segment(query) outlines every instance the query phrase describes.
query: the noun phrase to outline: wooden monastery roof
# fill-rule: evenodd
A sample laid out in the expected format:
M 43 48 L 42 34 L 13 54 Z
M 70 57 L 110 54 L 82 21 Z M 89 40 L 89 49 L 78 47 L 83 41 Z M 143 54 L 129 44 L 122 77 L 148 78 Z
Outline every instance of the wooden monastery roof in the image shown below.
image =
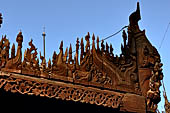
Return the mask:
M 103 39 L 100 43 L 99 37 L 92 36 L 92 46 L 90 46 L 90 34 L 88 33 L 85 37 L 86 44 L 84 44 L 84 39 L 77 39 L 76 48 L 76 52 L 74 58 L 72 57 L 73 53 L 71 44 L 69 50 L 63 51 L 63 41 L 60 45 L 60 52 L 58 53 L 54 52 L 52 59 L 46 63 L 46 59 L 40 55 L 41 63 L 37 57 L 37 49 L 33 43 L 33 39 L 29 42 L 29 46 L 26 50 L 23 58 L 22 48 L 23 38 L 22 32 L 19 32 L 16 39 L 17 45 L 17 50 L 15 54 L 15 45 L 12 46 L 11 53 L 9 53 L 10 43 L 6 37 L 2 37 L 0 44 L 0 88 L 7 92 L 18 93 L 25 95 L 32 95 L 58 99 L 65 101 L 69 100 L 72 101 L 103 106 L 107 108 L 117 109 L 121 112 L 136 112 L 141 113 L 152 112 L 156 112 L 158 104 L 160 100 L 160 93 L 159 88 L 161 85 L 161 80 L 163 79 L 162 66 L 159 53 L 155 47 L 150 43 L 145 34 L 145 30 L 141 31 L 138 25 L 138 22 L 141 18 L 139 4 L 138 2 L 136 11 L 129 16 L 129 20 L 128 33 L 124 29 L 122 36 L 124 41 L 121 47 L 121 52 L 120 56 L 114 55 L 112 45 L 104 44 Z M 2 24 L 2 15 L 0 15 L 0 24 Z

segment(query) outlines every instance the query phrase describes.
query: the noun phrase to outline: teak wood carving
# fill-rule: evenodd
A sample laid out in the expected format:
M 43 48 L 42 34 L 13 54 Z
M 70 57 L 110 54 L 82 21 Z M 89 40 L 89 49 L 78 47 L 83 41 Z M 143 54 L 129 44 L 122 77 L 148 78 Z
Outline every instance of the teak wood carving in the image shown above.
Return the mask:
M 138 26 L 138 22 L 141 18 L 140 13 L 139 4 L 138 2 L 136 11 L 131 14 L 129 18 L 129 24 L 127 34 L 125 30 L 122 32 L 123 42 L 121 46 L 121 52 L 120 56 L 114 55 L 112 44 L 104 43 L 103 39 L 100 44 L 99 37 L 96 38 L 94 34 L 92 36 L 92 47 L 90 44 L 90 32 L 85 37 L 86 45 L 83 38 L 77 38 L 76 45 L 76 52 L 73 59 L 72 52 L 72 45 L 64 51 L 63 48 L 64 44 L 62 40 L 59 49 L 61 50 L 58 54 L 54 51 L 52 59 L 47 62 L 45 58 L 40 54 L 41 64 L 39 61 L 37 50 L 32 39 L 29 43 L 30 48 L 25 49 L 23 61 L 22 58 L 22 47 L 23 37 L 22 32 L 18 33 L 16 40 L 18 44 L 16 54 L 15 51 L 15 44 L 12 45 L 11 54 L 9 53 L 10 43 L 6 36 L 3 36 L 0 42 L 0 88 L 4 88 L 5 91 L 18 92 L 22 94 L 45 96 L 51 98 L 84 102 L 92 104 L 101 105 L 114 108 L 118 108 L 123 111 L 136 112 L 156 112 L 157 106 L 160 100 L 160 93 L 159 88 L 161 85 L 161 80 L 163 79 L 162 64 L 160 60 L 160 56 L 156 48 L 150 43 L 145 34 L 145 30 L 141 31 Z M 138 102 L 133 105 L 129 105 L 128 103 L 132 103 L 136 98 Z M 0 14 L 0 24 L 2 24 L 2 17 Z M 126 97 L 133 98 L 132 101 Z M 144 107 L 146 103 L 147 108 Z

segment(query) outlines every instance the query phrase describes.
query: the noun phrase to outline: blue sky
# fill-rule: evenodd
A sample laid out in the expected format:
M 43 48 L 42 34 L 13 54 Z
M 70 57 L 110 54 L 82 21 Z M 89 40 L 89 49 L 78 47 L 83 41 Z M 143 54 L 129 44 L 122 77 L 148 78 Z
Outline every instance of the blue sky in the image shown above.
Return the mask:
M 85 36 L 88 32 L 93 33 L 101 39 L 117 31 L 123 27 L 123 26 L 128 25 L 128 20 L 129 16 L 132 12 L 136 10 L 136 0 L 0 0 L 0 11 L 3 15 L 3 24 L 0 30 L 0 35 L 7 35 L 10 41 L 12 47 L 12 43 L 16 43 L 15 40 L 17 35 L 20 30 L 22 30 L 24 38 L 24 43 L 23 51 L 28 47 L 28 43 L 32 38 L 34 43 L 38 49 L 38 51 L 43 51 L 42 38 L 43 27 L 46 26 L 46 59 L 51 58 L 54 50 L 59 52 L 59 45 L 62 40 L 64 41 L 64 48 L 69 47 L 69 43 L 75 44 L 77 36 L 80 38 Z M 151 43 L 157 48 L 161 56 L 162 61 L 164 65 L 163 67 L 165 87 L 166 87 L 168 97 L 170 98 L 170 89 L 169 85 L 170 75 L 170 62 L 168 59 L 170 55 L 169 49 L 170 47 L 170 28 L 167 33 L 161 49 L 158 49 L 168 24 L 170 21 L 170 0 L 137 0 L 140 2 L 141 14 L 142 19 L 139 23 L 141 30 L 146 29 L 146 34 Z M 121 33 L 116 36 L 106 41 L 112 43 L 116 54 L 120 54 L 120 45 L 122 41 Z M 164 102 L 162 97 L 162 101 L 159 105 L 159 110 L 163 109 Z M 73 46 L 73 51 L 75 48 Z

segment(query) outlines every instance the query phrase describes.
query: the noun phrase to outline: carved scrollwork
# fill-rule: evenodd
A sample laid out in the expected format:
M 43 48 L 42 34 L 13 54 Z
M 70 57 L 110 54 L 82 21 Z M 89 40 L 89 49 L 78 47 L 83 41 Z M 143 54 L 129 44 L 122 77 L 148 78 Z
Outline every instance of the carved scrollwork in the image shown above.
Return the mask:
M 0 76 L 0 88 L 4 88 L 4 90 L 13 92 L 14 93 L 19 92 L 17 93 L 32 95 L 50 97 L 48 98 L 53 98 L 65 100 L 80 101 L 80 102 L 93 104 L 106 106 L 108 107 L 117 108 L 120 106 L 123 96 L 122 94 L 119 94 L 112 92 L 94 90 L 87 88 L 81 88 L 70 86 L 56 85 L 48 83 L 43 83 L 31 80 L 20 79 L 18 78 L 12 77 Z

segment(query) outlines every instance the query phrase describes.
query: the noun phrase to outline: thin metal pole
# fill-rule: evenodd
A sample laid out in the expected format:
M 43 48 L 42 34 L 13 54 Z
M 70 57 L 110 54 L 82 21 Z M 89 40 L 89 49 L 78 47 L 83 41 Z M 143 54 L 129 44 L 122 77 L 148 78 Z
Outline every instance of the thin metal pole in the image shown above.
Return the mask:
M 44 29 L 42 36 L 43 36 L 43 41 L 44 53 L 44 59 L 45 57 L 45 35 L 46 37 L 45 30 L 45 26 Z

